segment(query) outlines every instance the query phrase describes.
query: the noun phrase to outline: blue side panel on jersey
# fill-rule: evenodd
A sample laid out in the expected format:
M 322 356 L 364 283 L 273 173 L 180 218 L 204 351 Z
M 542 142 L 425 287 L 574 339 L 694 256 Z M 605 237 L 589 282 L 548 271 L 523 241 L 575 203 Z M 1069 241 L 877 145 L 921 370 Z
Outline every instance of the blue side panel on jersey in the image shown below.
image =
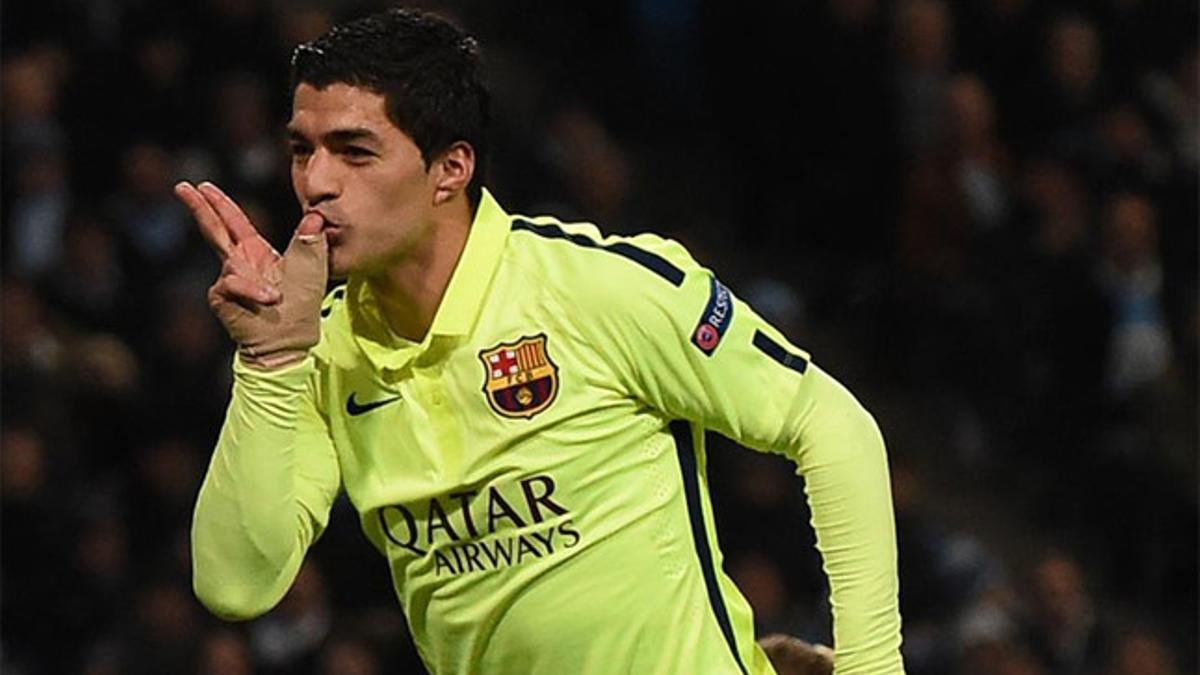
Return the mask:
M 601 244 L 582 234 L 568 233 L 556 224 L 550 223 L 540 224 L 520 219 L 514 219 L 511 229 L 527 231 L 546 238 L 565 240 L 582 247 L 604 250 L 626 258 L 653 272 L 677 287 L 681 286 L 685 275 L 682 270 L 664 258 L 626 242 L 618 242 L 611 244 Z
M 686 421 L 677 420 L 670 423 L 669 427 L 674 438 L 682 473 L 685 495 L 693 538 L 699 559 L 710 602 L 721 631 L 742 673 L 746 675 L 747 671 L 740 657 L 730 618 L 721 593 L 712 554 L 707 537 L 700 494 L 699 478 L 690 424 Z

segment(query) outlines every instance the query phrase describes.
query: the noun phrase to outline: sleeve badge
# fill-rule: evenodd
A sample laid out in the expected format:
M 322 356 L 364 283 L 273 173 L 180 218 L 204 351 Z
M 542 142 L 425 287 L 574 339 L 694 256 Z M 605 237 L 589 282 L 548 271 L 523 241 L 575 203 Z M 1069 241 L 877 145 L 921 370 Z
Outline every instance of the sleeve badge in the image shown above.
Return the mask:
M 711 356 L 719 346 L 720 342 L 732 320 L 733 308 L 732 296 L 729 290 L 713 276 L 710 281 L 710 297 L 702 315 L 692 334 L 691 341 L 699 350 L 707 356 Z

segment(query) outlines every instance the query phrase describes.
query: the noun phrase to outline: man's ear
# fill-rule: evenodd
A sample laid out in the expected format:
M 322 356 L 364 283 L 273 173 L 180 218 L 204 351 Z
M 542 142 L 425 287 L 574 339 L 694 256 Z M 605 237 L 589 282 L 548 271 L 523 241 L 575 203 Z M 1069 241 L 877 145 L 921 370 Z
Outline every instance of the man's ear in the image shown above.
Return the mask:
M 459 141 L 454 143 L 434 161 L 433 169 L 435 182 L 434 205 L 438 206 L 447 202 L 457 194 L 464 191 L 470 182 L 474 174 L 476 157 L 473 147 L 465 141 Z

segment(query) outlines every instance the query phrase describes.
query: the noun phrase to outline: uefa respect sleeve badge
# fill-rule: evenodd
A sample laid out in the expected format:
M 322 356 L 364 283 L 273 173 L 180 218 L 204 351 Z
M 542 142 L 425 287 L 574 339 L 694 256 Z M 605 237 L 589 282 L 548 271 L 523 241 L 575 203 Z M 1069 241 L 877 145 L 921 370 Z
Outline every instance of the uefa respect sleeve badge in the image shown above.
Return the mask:
M 707 356 L 711 356 L 719 345 L 732 319 L 733 311 L 732 295 L 729 290 L 713 276 L 710 281 L 710 297 L 702 315 L 696 327 L 693 331 L 691 341 L 699 350 Z
M 558 391 L 558 366 L 551 360 L 547 350 L 547 335 L 541 334 L 534 336 L 526 336 L 514 342 L 501 344 L 481 351 L 479 357 L 485 369 L 485 379 L 483 390 L 492 409 L 502 416 L 513 418 L 530 418 L 549 407 L 555 399 Z

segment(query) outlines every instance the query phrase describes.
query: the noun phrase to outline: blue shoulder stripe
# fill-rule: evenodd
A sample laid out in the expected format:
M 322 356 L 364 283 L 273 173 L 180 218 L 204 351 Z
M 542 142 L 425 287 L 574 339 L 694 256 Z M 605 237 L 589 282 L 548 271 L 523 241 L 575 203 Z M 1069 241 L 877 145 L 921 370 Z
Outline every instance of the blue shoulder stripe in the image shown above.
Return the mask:
M 801 374 L 805 373 L 808 365 L 807 359 L 799 355 L 791 353 L 760 330 L 755 329 L 752 345 L 780 364 Z
M 624 242 L 618 242 L 611 244 L 601 244 L 582 234 L 568 233 L 555 223 L 540 224 L 521 219 L 513 219 L 512 229 L 527 231 L 542 237 L 552 239 L 563 239 L 582 247 L 603 250 L 616 254 L 632 261 L 653 272 L 678 288 L 683 284 L 685 272 L 661 256 Z

